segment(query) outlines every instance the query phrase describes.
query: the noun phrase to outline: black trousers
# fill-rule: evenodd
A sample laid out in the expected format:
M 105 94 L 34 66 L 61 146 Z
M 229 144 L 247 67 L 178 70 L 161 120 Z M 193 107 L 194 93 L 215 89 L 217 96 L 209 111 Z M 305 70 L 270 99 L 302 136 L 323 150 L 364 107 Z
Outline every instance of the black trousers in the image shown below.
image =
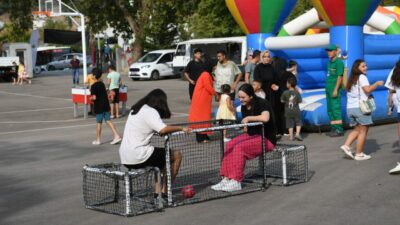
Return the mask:
M 193 94 L 195 86 L 196 85 L 194 85 L 190 83 L 189 84 L 189 91 L 190 101 L 192 98 Z

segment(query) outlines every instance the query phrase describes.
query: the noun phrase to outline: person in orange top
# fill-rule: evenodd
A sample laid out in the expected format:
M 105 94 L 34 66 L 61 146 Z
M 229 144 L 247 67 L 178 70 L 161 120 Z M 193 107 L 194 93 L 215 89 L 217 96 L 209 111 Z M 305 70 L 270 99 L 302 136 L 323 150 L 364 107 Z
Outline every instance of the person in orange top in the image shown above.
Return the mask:
M 192 101 L 189 112 L 189 122 L 191 123 L 203 121 L 211 121 L 212 99 L 213 95 L 217 98 L 219 98 L 213 87 L 213 78 L 209 72 L 204 71 L 201 74 L 196 83 L 195 89 L 194 89 Z M 205 142 L 209 139 L 207 133 L 196 133 L 196 140 L 199 142 Z M 190 128 L 195 129 L 211 127 L 211 124 L 206 123 L 202 124 L 191 125 Z

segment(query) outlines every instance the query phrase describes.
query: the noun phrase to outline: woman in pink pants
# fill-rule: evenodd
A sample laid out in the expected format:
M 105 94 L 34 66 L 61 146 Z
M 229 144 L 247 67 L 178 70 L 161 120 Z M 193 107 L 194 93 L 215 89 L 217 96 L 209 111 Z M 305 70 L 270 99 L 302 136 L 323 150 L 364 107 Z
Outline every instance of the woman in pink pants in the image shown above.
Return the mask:
M 220 172 L 222 179 L 218 184 L 211 186 L 212 190 L 231 192 L 241 190 L 241 182 L 244 177 L 244 172 L 246 160 L 250 160 L 262 154 L 262 132 L 259 126 L 247 127 L 247 132 L 231 140 L 227 145 L 225 150 Z M 273 111 L 270 103 L 266 100 L 256 96 L 252 87 L 250 84 L 244 84 L 239 88 L 238 95 L 242 105 L 241 110 L 243 117 L 242 123 L 259 122 L 264 122 L 264 130 L 265 144 L 267 151 L 272 151 L 276 144 L 276 131 Z

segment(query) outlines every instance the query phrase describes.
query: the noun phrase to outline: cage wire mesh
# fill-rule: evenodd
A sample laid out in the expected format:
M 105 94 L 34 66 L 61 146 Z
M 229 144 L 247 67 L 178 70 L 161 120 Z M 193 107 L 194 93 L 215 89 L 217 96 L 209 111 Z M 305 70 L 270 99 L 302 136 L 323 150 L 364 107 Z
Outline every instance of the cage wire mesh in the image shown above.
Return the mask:
M 309 181 L 308 180 L 308 158 L 306 146 L 302 145 L 277 144 L 274 151 L 266 153 L 265 162 L 265 172 L 268 178 L 270 183 L 276 185 L 290 185 Z
M 221 181 L 220 170 L 221 172 L 221 163 L 224 157 L 224 153 L 227 143 L 224 142 L 224 137 L 223 132 L 226 130 L 228 138 L 234 138 L 244 133 L 243 130 L 243 125 L 235 124 L 234 121 L 224 121 L 210 121 L 198 123 L 184 124 L 179 124 L 188 126 L 196 130 L 188 134 L 181 132 L 169 135 L 165 145 L 171 152 L 176 151 L 180 151 L 182 155 L 182 159 L 179 171 L 176 178 L 169 186 L 168 202 L 170 206 L 174 206 L 188 204 L 250 192 L 259 190 L 265 187 L 265 182 L 263 176 L 262 154 L 254 159 L 246 162 L 244 177 L 242 181 L 242 190 L 233 192 L 216 191 L 209 188 L 213 185 Z M 208 134 L 209 140 L 199 143 L 195 137 L 199 134 Z M 189 186 L 194 192 L 194 196 L 187 196 L 185 191 Z M 256 123 L 252 125 L 257 129 L 263 129 L 263 123 Z M 261 142 L 248 143 L 251 145 L 258 145 L 259 150 L 263 148 Z M 167 167 L 170 166 L 169 159 L 167 154 Z M 171 176 L 167 178 L 171 182 Z M 158 139 L 157 143 L 163 142 Z
M 265 189 L 268 178 L 271 184 L 289 185 L 308 181 L 308 162 L 306 146 L 299 145 L 278 144 L 272 152 L 266 152 L 265 138 L 248 140 L 241 148 L 250 148 L 258 150 L 248 155 L 239 154 L 233 157 L 229 155 L 239 143 L 234 142 L 246 135 L 245 129 L 251 127 L 264 133 L 263 124 L 259 122 L 246 125 L 230 121 L 219 120 L 194 123 L 178 124 L 174 125 L 188 126 L 196 130 L 191 133 L 178 132 L 162 137 L 155 134 L 151 140 L 151 145 L 155 147 L 166 148 L 166 168 L 168 184 L 168 206 L 175 206 L 189 204 L 251 192 Z M 128 171 L 125 167 L 115 163 L 90 166 L 86 165 L 83 170 L 83 191 L 84 201 L 87 208 L 120 215 L 130 216 L 157 211 L 163 208 L 165 201 L 161 199 L 160 192 L 158 198 L 154 198 L 154 181 L 157 176 L 160 181 L 160 172 L 158 168 L 148 168 Z M 237 162 L 242 161 L 235 157 L 244 157 L 245 165 L 239 166 L 244 173 L 238 173 L 241 181 L 241 190 L 231 192 L 214 190 L 209 187 L 221 181 L 222 166 L 229 171 L 237 170 Z M 182 157 L 179 171 L 173 182 L 171 175 L 171 156 L 176 151 L 181 151 Z M 200 133 L 207 134 L 209 138 L 204 142 L 198 142 L 196 135 Z M 224 131 L 226 131 L 226 137 L 232 139 L 236 138 L 232 143 L 224 142 Z M 222 165 L 225 158 L 225 166 Z
M 133 216 L 161 210 L 163 206 L 160 198 L 154 198 L 154 191 L 155 193 L 154 183 L 156 176 L 160 180 L 160 174 L 158 168 L 147 168 L 129 171 L 124 167 L 119 164 L 113 163 L 108 164 L 92 165 L 93 166 L 86 165 L 83 169 L 83 197 L 86 208 L 92 209 L 109 213 L 126 216 Z

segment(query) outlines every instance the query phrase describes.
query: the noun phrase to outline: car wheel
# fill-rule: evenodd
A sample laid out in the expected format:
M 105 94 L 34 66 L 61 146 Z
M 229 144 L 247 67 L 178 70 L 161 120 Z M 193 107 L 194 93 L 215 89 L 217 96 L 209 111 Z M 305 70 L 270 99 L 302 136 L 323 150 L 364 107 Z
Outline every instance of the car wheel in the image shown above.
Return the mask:
M 55 70 L 55 67 L 51 65 L 48 67 L 48 71 L 52 71 Z
M 154 80 L 158 80 L 160 77 L 160 75 L 158 71 L 156 70 L 152 72 L 151 75 L 151 79 Z
M 40 74 L 41 72 L 41 67 L 39 66 L 35 66 L 34 69 L 34 74 Z

